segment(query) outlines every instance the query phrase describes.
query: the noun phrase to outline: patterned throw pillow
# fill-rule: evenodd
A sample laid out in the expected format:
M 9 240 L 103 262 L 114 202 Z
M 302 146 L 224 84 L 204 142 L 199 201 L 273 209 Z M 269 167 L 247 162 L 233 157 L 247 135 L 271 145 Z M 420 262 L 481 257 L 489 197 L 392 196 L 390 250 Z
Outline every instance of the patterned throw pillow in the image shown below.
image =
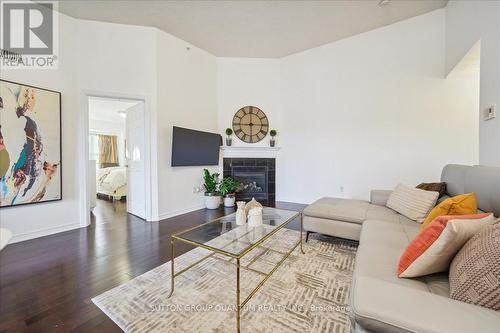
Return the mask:
M 484 214 L 451 216 L 441 216 L 435 219 L 430 225 L 417 235 L 404 252 L 400 259 L 398 269 L 398 276 L 406 278 L 422 276 L 435 273 L 448 271 L 451 262 L 457 253 L 467 241 L 483 228 L 494 222 L 494 215 L 485 213 Z
M 443 197 L 446 193 L 446 184 L 445 182 L 442 182 L 438 183 L 422 183 L 416 186 L 416 188 L 429 191 L 434 191 L 439 193 L 439 198 Z
M 452 261 L 449 274 L 450 282 L 450 297 L 453 299 L 489 308 L 500 312 L 500 223 L 497 222 L 492 225 L 485 228 L 480 232 L 471 238 L 463 247 Z
M 401 184 L 399 184 L 391 193 L 387 201 L 386 206 L 416 222 L 422 223 L 425 218 L 434 206 L 438 198 L 439 193 L 418 189 Z

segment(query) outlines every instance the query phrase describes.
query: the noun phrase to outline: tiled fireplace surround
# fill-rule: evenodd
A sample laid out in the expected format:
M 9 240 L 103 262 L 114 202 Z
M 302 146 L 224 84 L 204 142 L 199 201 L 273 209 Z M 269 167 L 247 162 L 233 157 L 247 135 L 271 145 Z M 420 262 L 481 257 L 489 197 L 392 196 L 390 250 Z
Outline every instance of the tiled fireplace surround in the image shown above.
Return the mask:
M 248 187 L 243 191 L 237 194 L 237 200 L 243 200 L 247 201 L 255 197 L 256 200 L 267 205 L 272 205 L 275 203 L 276 193 L 275 173 L 276 165 L 276 158 L 239 158 L 225 157 L 223 160 L 223 177 L 231 176 L 237 180 L 242 182 Z

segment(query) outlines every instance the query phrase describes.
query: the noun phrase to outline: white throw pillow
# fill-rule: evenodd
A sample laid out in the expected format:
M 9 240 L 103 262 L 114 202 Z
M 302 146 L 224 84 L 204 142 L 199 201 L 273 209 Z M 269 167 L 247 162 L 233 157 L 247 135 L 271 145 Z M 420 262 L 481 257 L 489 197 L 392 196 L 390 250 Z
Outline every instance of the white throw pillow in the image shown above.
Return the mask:
M 389 197 L 386 206 L 407 217 L 419 223 L 422 223 L 428 214 L 435 205 L 439 196 L 439 192 L 429 191 L 419 189 L 400 184 L 399 183 Z
M 467 219 L 463 218 L 446 220 L 446 216 L 441 217 L 436 219 L 419 234 L 410 244 L 401 258 L 398 272 L 400 277 L 408 278 L 413 277 L 417 277 L 440 272 L 444 272 L 448 270 L 451 262 L 455 256 L 465 243 L 483 228 L 494 223 L 495 219 L 492 213 L 484 217 Z M 413 258 L 415 254 L 419 255 L 405 268 L 404 263 L 408 263 L 408 258 Z M 478 217 L 487 214 L 477 214 Z M 436 221 L 440 219 L 443 221 Z

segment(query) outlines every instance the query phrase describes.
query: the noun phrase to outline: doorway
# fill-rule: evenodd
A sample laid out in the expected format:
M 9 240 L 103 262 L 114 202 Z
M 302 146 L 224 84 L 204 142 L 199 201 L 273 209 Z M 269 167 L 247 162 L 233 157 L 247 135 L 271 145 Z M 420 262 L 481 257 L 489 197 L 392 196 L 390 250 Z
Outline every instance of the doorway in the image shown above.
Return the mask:
M 96 223 L 105 223 L 126 220 L 127 213 L 146 219 L 145 190 L 145 111 L 143 100 L 95 96 L 88 96 L 88 159 L 89 163 L 88 172 L 88 187 L 90 208 L 94 215 Z

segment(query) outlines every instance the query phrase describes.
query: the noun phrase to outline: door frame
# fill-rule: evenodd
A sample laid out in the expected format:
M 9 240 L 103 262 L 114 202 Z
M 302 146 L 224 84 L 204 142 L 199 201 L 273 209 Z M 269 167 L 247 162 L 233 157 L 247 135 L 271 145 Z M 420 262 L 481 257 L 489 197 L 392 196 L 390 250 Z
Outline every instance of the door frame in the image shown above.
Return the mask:
M 83 163 L 81 163 L 80 182 L 80 220 L 83 227 L 90 225 L 90 208 L 89 169 L 89 146 L 88 142 L 89 124 L 89 105 L 88 101 L 90 97 L 96 97 L 114 99 L 126 99 L 143 101 L 144 105 L 144 135 L 145 157 L 144 165 L 145 203 L 145 213 L 146 221 L 157 221 L 157 201 L 158 196 L 157 187 L 153 186 L 157 181 L 156 152 L 157 151 L 156 128 L 154 125 L 153 109 L 150 96 L 143 94 L 123 93 L 88 90 L 82 90 L 82 110 L 80 120 L 80 146 L 83 153 Z

